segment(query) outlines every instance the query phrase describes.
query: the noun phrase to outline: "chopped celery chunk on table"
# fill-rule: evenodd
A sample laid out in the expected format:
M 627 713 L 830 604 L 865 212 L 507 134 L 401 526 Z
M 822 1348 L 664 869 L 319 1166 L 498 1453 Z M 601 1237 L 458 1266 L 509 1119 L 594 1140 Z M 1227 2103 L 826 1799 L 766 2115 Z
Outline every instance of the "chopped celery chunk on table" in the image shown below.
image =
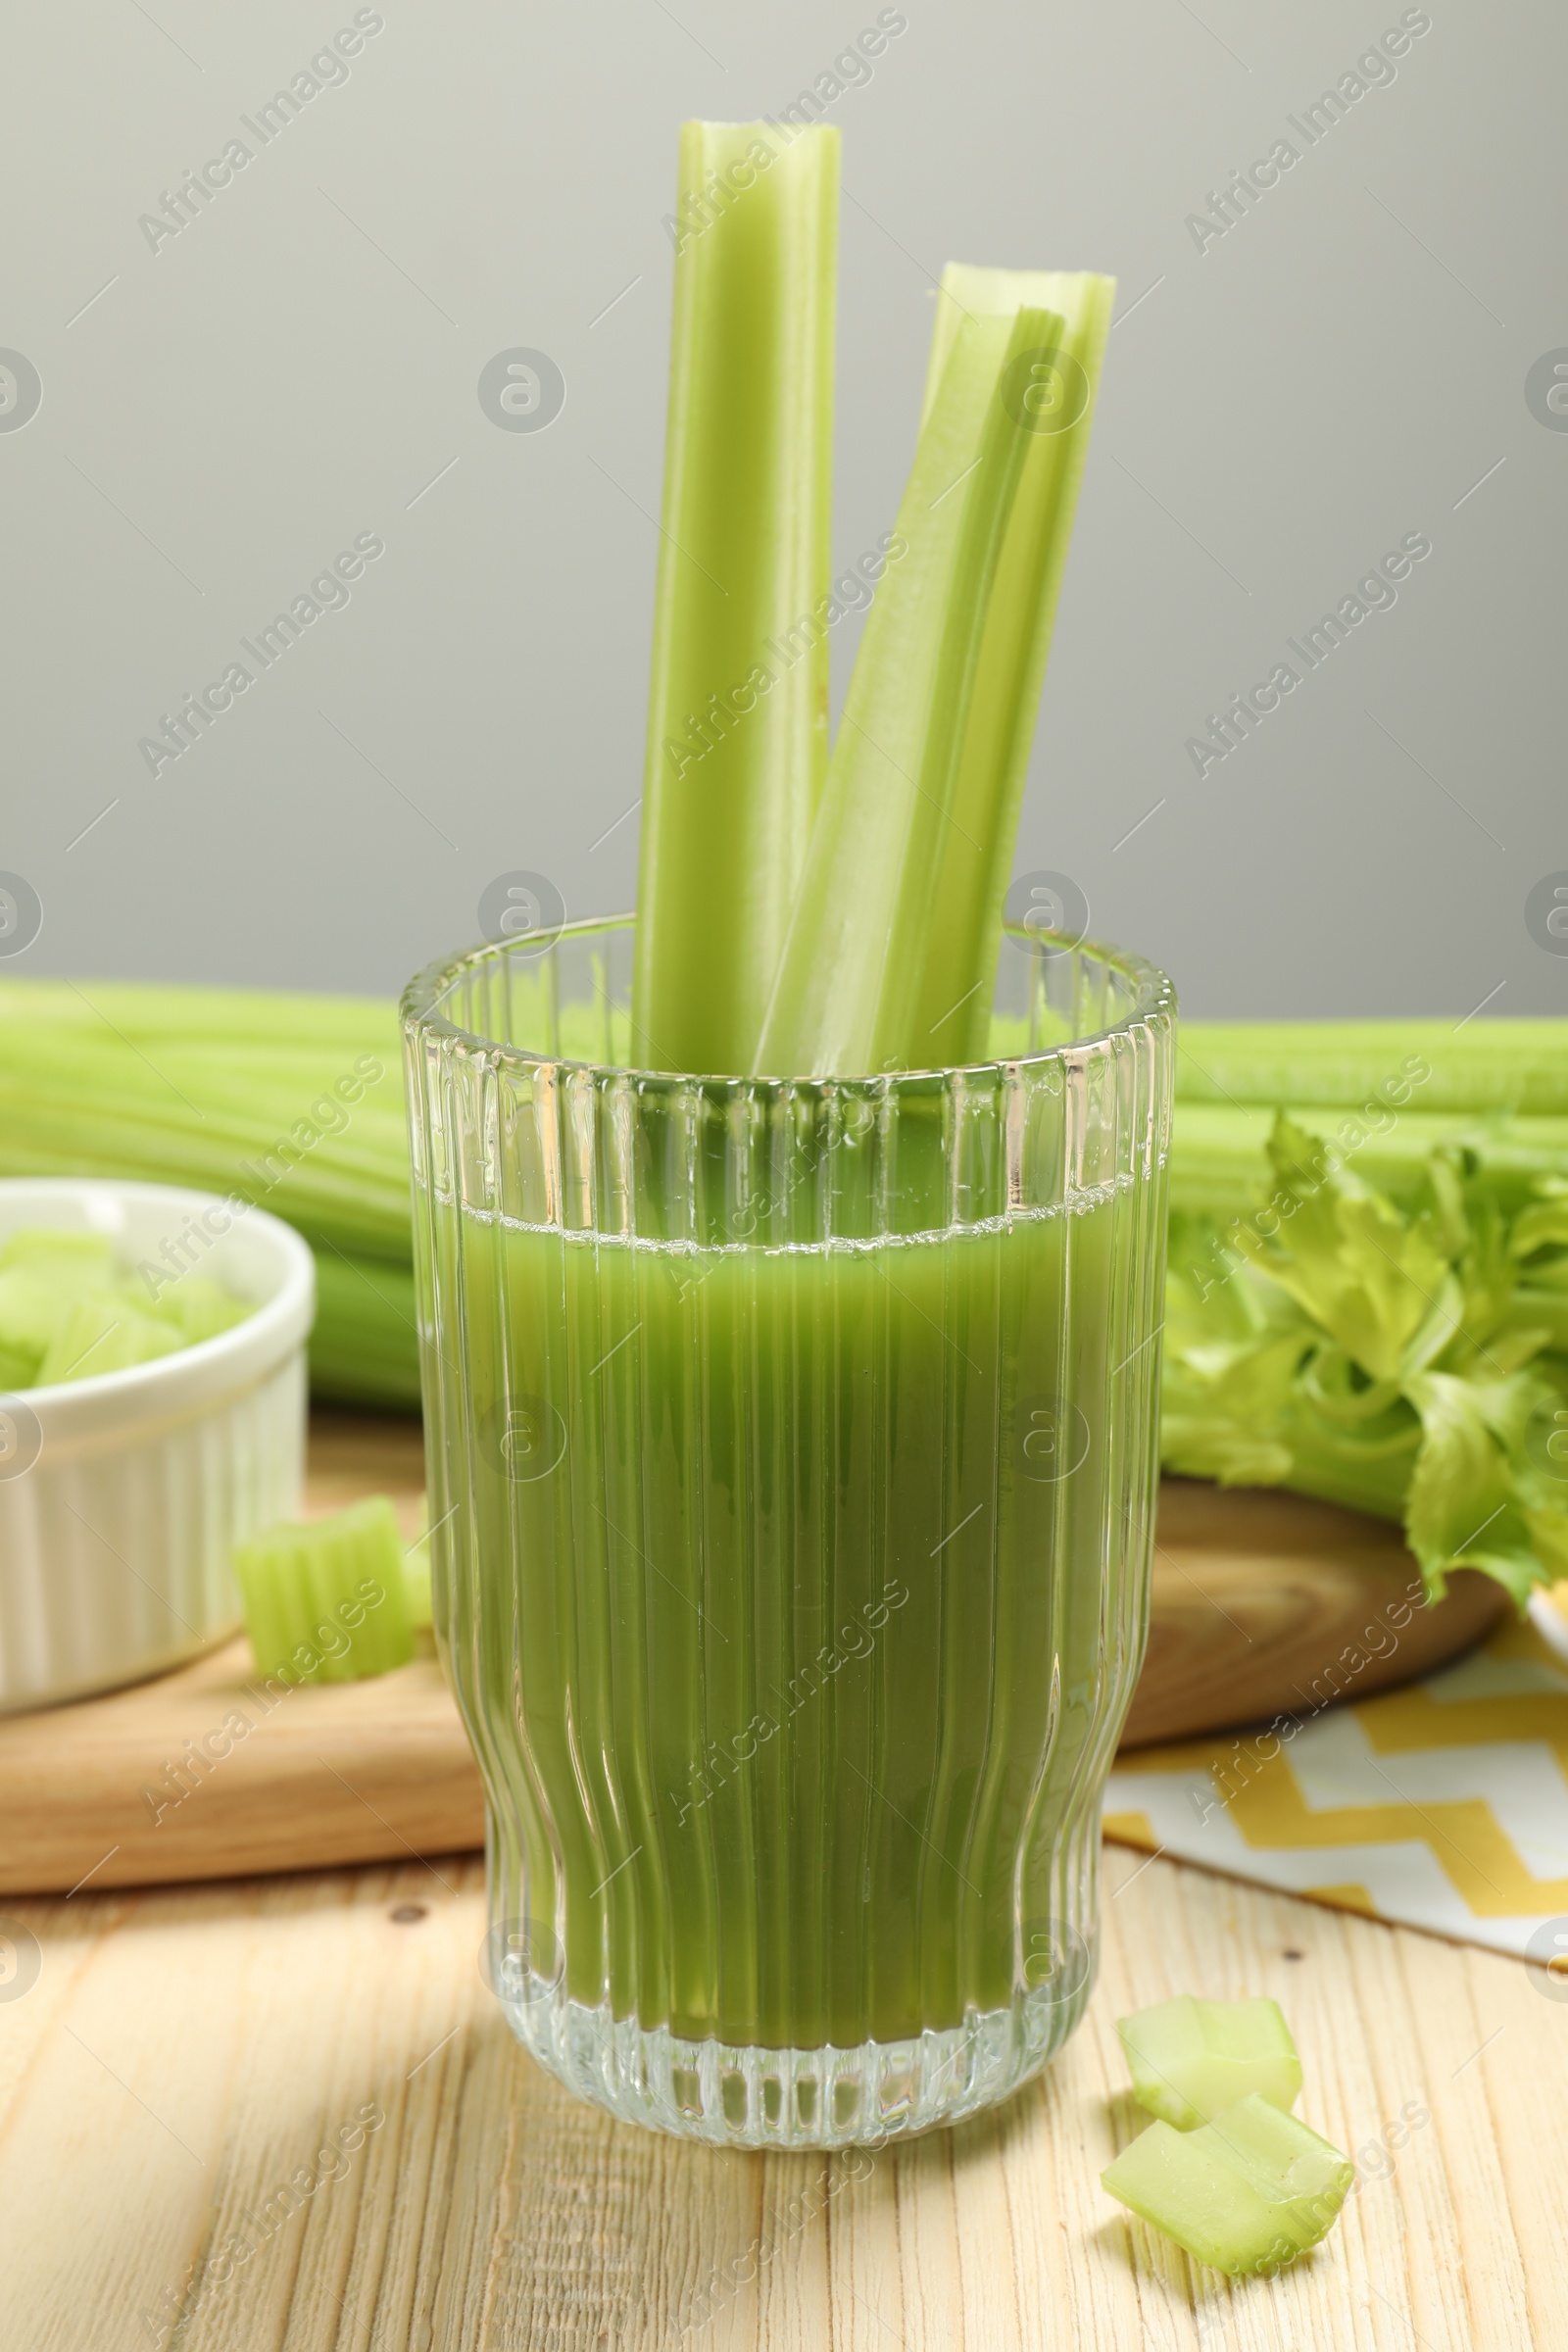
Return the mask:
M 1151 2113 L 1183 2132 L 1212 2120 L 1254 2092 L 1281 2109 L 1292 2108 L 1301 2086 L 1301 2066 L 1290 2030 L 1276 2001 L 1263 1997 L 1221 2002 L 1183 1996 L 1144 2009 L 1118 2021 L 1117 2029 L 1132 2075 L 1136 2098 Z
M 236 1548 L 234 1560 L 250 1641 L 259 1670 L 287 1681 L 344 1682 L 378 1675 L 409 1661 L 414 1652 L 403 1545 L 390 1498 L 372 1495 L 333 1516 L 308 1523 L 279 1525 Z
M 1297 2118 L 1254 2092 L 1208 2123 L 1185 2133 L 1158 2120 L 1125 2149 L 1101 2177 L 1109 2194 L 1183 2246 L 1195 2259 L 1234 2277 L 1279 2269 L 1321 2240 L 1341 2209 L 1354 2173 L 1348 2160 Z

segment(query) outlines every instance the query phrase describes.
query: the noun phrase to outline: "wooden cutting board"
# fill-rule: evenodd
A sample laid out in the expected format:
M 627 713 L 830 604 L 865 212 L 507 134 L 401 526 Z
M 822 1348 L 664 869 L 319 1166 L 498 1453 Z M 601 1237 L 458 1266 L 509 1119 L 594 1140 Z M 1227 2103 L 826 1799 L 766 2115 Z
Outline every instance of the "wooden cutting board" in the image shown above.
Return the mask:
M 0 1722 L 0 1894 L 234 1877 L 470 1850 L 483 1841 L 483 1801 L 466 1737 L 432 1655 L 367 1683 L 295 1689 L 269 1707 L 253 1689 L 250 1646 L 239 1638 L 171 1674 L 123 1691 Z M 1271 1491 L 1223 1492 L 1197 1481 L 1166 1480 L 1161 1490 L 1149 1652 L 1122 1744 L 1165 1740 L 1367 1693 L 1416 1674 L 1472 1643 L 1507 1605 L 1499 1587 L 1473 1571 L 1456 1575 L 1444 1604 L 1420 1609 L 1420 1576 L 1393 1528 L 1367 1517 Z M 320 1412 L 313 1420 L 309 1509 L 326 1513 L 370 1491 L 390 1494 L 410 1534 L 424 1483 L 418 1423 Z

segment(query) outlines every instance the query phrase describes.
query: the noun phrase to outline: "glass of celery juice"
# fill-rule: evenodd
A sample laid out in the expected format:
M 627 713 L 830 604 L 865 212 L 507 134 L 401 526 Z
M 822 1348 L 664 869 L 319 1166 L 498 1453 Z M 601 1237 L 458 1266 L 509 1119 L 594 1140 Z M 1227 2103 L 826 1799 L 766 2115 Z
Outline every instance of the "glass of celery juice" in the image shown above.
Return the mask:
M 404 998 L 437 1634 L 485 1783 L 489 1828 L 489 1977 L 522 2043 L 568 2085 L 624 2118 L 728 2145 L 820 2146 L 873 2140 L 955 2119 L 1004 2095 L 1055 2052 L 1080 2017 L 1094 1971 L 1100 1793 L 1142 1657 L 1156 1470 L 1155 1414 L 1174 1002 L 1164 975 L 1128 955 L 1019 932 L 1004 942 L 988 1064 L 837 1082 L 666 1076 L 632 1067 L 630 920 L 474 951 L 424 972 Z

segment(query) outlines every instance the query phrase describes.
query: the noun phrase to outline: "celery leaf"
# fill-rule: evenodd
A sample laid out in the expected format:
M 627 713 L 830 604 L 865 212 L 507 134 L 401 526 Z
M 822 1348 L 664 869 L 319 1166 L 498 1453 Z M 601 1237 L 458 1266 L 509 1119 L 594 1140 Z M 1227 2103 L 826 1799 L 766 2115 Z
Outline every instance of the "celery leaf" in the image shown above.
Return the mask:
M 1422 1186 L 1396 1203 L 1348 1173 L 1339 1152 L 1281 1111 L 1267 1149 L 1275 1190 L 1264 1206 L 1239 1189 L 1232 1215 L 1173 1213 L 1166 1305 L 1162 1459 L 1167 1470 L 1230 1483 L 1278 1484 L 1400 1520 L 1434 1598 L 1454 1566 L 1477 1567 L 1502 1583 L 1522 1607 L 1534 1583 L 1568 1576 L 1568 1460 L 1558 1461 L 1568 1418 L 1568 1186 L 1541 1177 L 1523 1203 L 1513 1180 L 1493 1183 L 1484 1150 L 1432 1150 Z

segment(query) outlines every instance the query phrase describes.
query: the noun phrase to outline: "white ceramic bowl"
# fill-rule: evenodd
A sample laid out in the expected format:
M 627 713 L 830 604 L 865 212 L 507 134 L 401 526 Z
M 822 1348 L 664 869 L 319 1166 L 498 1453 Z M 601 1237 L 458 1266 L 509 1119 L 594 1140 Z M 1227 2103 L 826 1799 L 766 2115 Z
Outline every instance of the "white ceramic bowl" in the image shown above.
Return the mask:
M 315 1314 L 315 1271 L 310 1250 L 293 1230 L 264 1211 L 184 1188 L 92 1179 L 0 1180 L 0 1239 L 21 1227 L 59 1226 L 107 1234 L 127 1276 L 143 1261 L 167 1263 L 165 1248 L 256 1307 L 229 1331 L 148 1364 L 0 1397 L 0 1714 L 131 1683 L 169 1667 L 232 1631 L 241 1614 L 231 1562 L 234 1545 L 266 1525 L 297 1514 L 303 1486 L 307 1397 L 304 1348 Z

